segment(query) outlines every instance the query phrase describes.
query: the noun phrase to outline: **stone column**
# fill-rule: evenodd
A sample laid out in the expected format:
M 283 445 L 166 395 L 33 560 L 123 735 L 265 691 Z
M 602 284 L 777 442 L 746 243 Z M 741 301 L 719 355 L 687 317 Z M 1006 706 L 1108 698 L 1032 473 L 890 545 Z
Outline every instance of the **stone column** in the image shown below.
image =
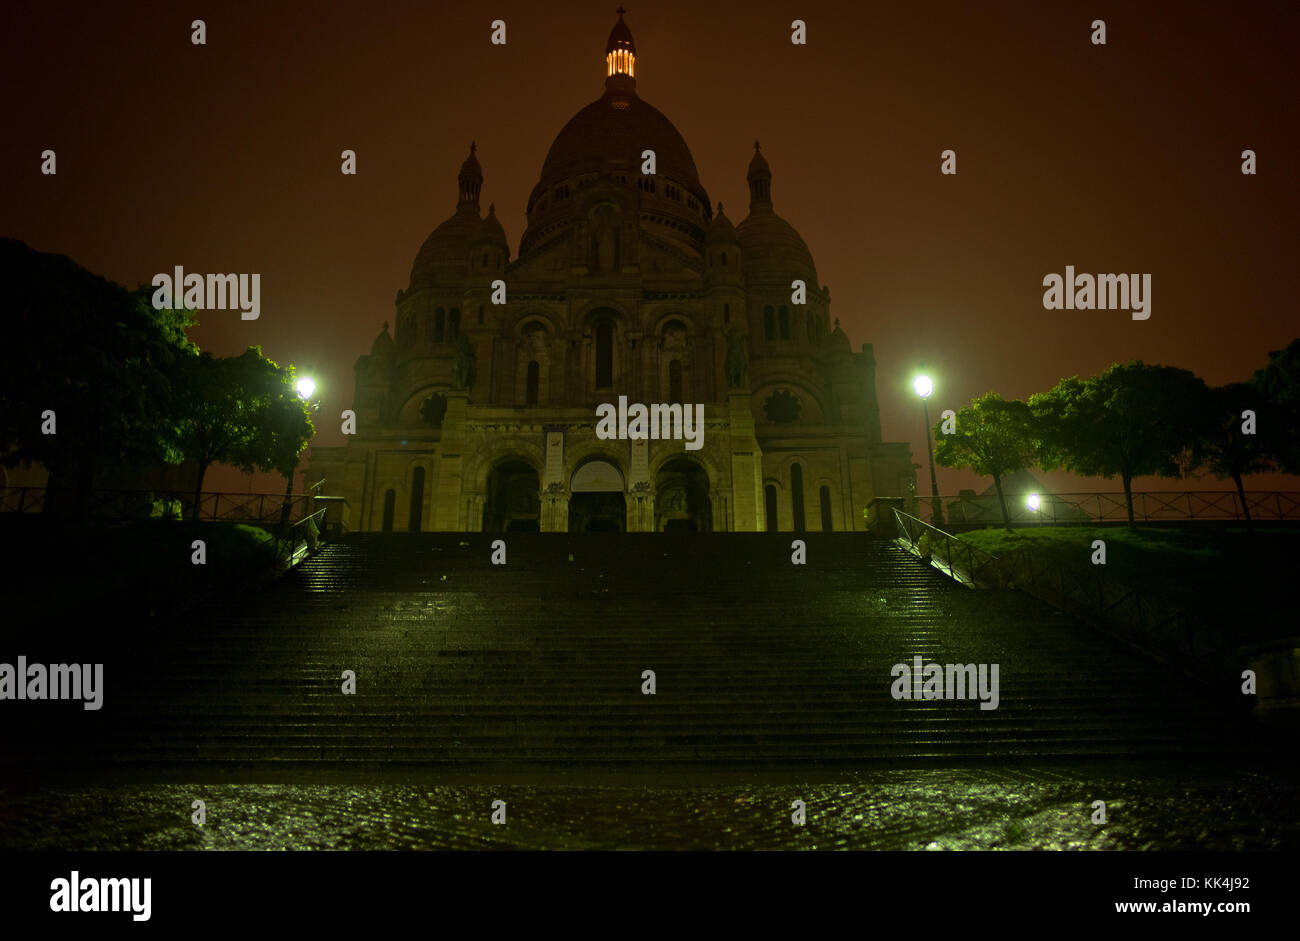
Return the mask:
M 629 441 L 629 471 L 625 498 L 627 505 L 627 532 L 653 532 L 655 528 L 654 501 L 654 483 L 651 477 L 649 466 L 649 444 L 648 440 L 634 439 Z
M 626 493 L 627 507 L 627 532 L 653 532 L 655 528 L 655 509 L 653 488 L 647 480 L 640 480 Z
M 762 453 L 755 436 L 750 391 L 732 388 L 729 392 L 729 415 L 731 454 L 732 514 L 730 530 L 741 532 L 755 532 L 764 530 L 764 513 L 762 467 Z
M 570 494 L 564 484 L 557 481 L 544 488 L 541 494 L 541 513 L 540 528 L 542 532 L 568 532 Z
M 438 449 L 439 464 L 433 529 L 437 531 L 466 531 L 465 522 L 462 518 L 462 452 L 465 445 L 465 427 L 468 393 L 462 389 L 444 392 L 448 403 L 447 410 L 443 420 L 441 438 Z

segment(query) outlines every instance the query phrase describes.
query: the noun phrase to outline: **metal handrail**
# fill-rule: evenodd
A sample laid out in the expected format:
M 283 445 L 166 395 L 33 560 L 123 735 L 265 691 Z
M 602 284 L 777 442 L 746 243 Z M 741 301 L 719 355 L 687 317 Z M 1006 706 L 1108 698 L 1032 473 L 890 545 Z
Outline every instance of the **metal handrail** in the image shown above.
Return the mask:
M 1099 566 L 1073 566 L 1048 558 L 1027 544 L 998 557 L 1007 584 L 1026 591 L 1058 608 L 1097 624 L 1147 652 L 1200 679 L 1212 681 L 1222 677 L 1229 667 L 1222 659 L 1230 648 L 1205 620 L 1185 610 L 1160 602 L 1106 576 Z
M 1136 647 L 1198 679 L 1213 682 L 1222 677 L 1229 667 L 1222 659 L 1228 648 L 1206 622 L 1187 612 L 1155 601 L 1124 585 L 1105 578 L 1100 570 L 1069 567 L 1035 552 L 1031 546 L 1023 546 L 997 557 L 894 507 L 900 543 L 934 567 L 968 587 L 1014 587 L 1092 623 Z
M 894 507 L 899 542 L 906 540 L 906 548 L 957 581 L 970 587 L 996 587 L 1003 583 L 996 556 Z
M 329 508 L 322 508 L 290 524 L 273 539 L 274 555 L 274 564 L 278 567 L 280 560 L 280 547 L 287 543 L 288 549 L 286 567 L 290 568 L 315 549 L 320 537 L 320 524 Z M 300 547 L 303 551 L 302 557 L 298 554 Z

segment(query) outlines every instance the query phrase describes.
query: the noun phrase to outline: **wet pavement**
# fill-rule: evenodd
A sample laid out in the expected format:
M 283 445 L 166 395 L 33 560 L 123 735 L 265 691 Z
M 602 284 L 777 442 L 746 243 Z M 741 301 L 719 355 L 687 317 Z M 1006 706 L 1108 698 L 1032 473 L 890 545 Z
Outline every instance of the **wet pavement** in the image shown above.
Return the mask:
M 1300 848 L 1300 775 L 1293 769 L 1239 770 L 1222 763 L 1110 761 L 856 771 L 686 774 L 560 773 L 473 776 L 386 771 L 379 775 L 313 775 L 313 781 L 226 778 L 204 783 L 145 783 L 123 779 L 113 783 L 9 784 L 0 789 L 0 849 L 85 850 L 631 849 L 1080 850 L 1272 850 Z M 206 822 L 199 827 L 190 822 L 194 799 L 206 802 Z M 806 824 L 792 823 L 794 800 L 806 802 Z M 493 824 L 493 801 L 505 801 L 505 824 Z M 1096 800 L 1106 803 L 1107 823 L 1092 823 Z

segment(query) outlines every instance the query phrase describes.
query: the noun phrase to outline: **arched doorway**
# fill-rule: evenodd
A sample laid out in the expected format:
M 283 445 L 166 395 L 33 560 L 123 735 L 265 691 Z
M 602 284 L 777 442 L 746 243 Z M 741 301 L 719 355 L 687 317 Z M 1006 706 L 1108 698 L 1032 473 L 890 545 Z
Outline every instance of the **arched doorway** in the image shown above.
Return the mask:
M 382 527 L 382 532 L 389 533 L 393 531 L 396 498 L 396 494 L 395 490 L 390 488 L 385 492 L 383 508 Z
M 655 499 L 655 531 L 679 531 L 712 532 L 711 504 L 709 497 L 709 482 L 707 472 L 695 462 L 682 458 L 676 458 L 664 463 L 656 476 Z
M 540 486 L 538 473 L 532 466 L 522 460 L 506 460 L 494 466 L 488 475 L 483 515 L 483 531 L 491 533 L 514 532 L 538 532 L 540 528 Z
M 627 511 L 623 476 L 617 465 L 602 459 L 593 459 L 582 464 L 574 473 L 571 483 L 571 495 L 569 505 L 569 532 L 622 532 L 626 530 Z

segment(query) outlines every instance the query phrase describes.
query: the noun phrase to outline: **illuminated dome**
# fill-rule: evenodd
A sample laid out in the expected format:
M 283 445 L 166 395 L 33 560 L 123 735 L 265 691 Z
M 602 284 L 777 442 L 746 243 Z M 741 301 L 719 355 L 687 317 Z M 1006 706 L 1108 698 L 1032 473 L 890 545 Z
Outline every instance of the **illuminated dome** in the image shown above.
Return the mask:
M 712 218 L 711 204 L 687 144 L 672 122 L 662 112 L 638 97 L 634 73 L 636 58 L 635 43 L 621 13 L 605 47 L 605 94 L 576 113 L 559 132 L 545 157 L 538 184 L 534 187 L 526 210 L 530 225 L 521 242 L 520 255 L 525 254 L 539 231 L 574 204 L 566 202 L 578 187 L 599 176 L 618 176 L 624 185 L 637 185 L 645 150 L 655 151 L 654 187 L 643 191 L 652 198 L 666 197 L 669 186 L 692 197 L 681 214 L 703 228 Z

